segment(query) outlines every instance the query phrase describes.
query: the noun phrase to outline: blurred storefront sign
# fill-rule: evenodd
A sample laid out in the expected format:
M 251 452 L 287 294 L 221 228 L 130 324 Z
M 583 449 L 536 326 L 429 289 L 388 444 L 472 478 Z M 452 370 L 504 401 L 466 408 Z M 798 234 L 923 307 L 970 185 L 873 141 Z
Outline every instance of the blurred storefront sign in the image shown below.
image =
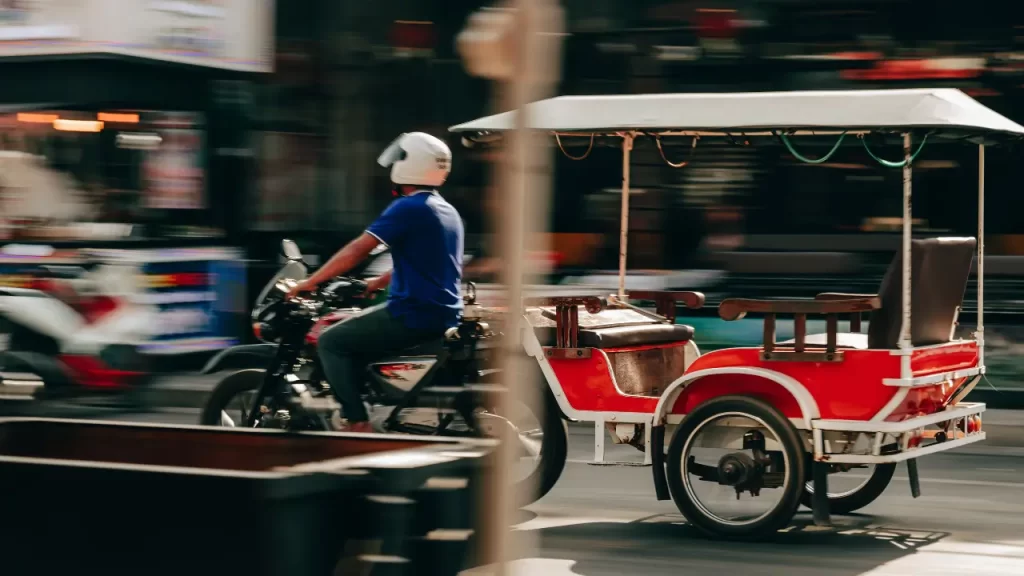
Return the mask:
M 234 320 L 245 313 L 245 270 L 240 250 L 221 248 L 156 250 L 135 254 L 134 259 L 138 262 L 144 283 L 135 301 L 153 307 L 154 320 L 149 342 L 143 347 L 151 353 L 168 354 L 219 349 L 238 343 L 239 337 Z
M 15 42 L 21 43 L 36 41 L 70 40 L 79 38 L 80 32 L 77 23 L 79 7 L 64 5 L 67 3 L 38 0 L 6 0 L 0 4 L 0 43 Z
M 147 152 L 144 168 L 147 182 L 146 204 L 155 209 L 202 209 L 206 207 L 204 192 L 203 134 L 201 121 L 198 114 L 161 113 L 155 118 L 152 124 L 161 140 L 158 148 Z
M 216 350 L 239 343 L 239 319 L 247 314 L 246 287 L 246 272 L 240 249 L 211 247 L 206 248 L 140 250 L 90 250 L 90 260 L 131 266 L 139 279 L 134 283 L 135 293 L 125 295 L 148 309 L 150 331 L 142 348 L 155 354 L 173 354 Z M 0 287 L 41 288 L 41 281 L 51 277 L 44 266 L 74 266 L 86 262 L 83 252 L 76 250 L 57 250 L 48 255 L 16 255 L 0 251 Z
M 101 53 L 140 57 L 243 71 L 266 72 L 272 68 L 274 0 L 138 0 L 131 2 L 123 0 L 82 0 L 75 2 L 60 0 L 6 0 L 0 8 L 0 56 L 31 56 Z

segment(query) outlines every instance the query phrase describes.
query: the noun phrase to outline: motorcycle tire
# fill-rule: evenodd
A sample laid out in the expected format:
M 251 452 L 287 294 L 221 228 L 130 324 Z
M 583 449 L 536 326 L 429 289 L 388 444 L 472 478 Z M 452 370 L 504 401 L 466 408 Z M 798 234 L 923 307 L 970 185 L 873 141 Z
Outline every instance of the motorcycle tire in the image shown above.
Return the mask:
M 517 503 L 519 507 L 525 507 L 541 499 L 553 489 L 564 470 L 568 455 L 568 426 L 561 414 L 553 395 L 546 389 L 543 394 L 544 402 L 544 413 L 541 419 L 543 434 L 540 461 L 534 471 L 516 487 Z
M 200 414 L 199 424 L 205 426 L 221 426 L 221 413 L 237 395 L 244 393 L 258 390 L 262 383 L 266 371 L 259 369 L 245 369 L 230 374 L 217 383 L 206 402 Z
M 542 499 L 555 485 L 563 472 L 567 460 L 568 450 L 568 427 L 562 416 L 555 400 L 549 391 L 543 393 L 544 403 L 544 412 L 542 419 L 543 438 L 541 448 L 541 457 L 536 469 L 515 487 L 516 501 L 521 508 Z M 260 369 L 246 369 L 229 374 L 214 387 L 201 412 L 199 424 L 206 426 L 221 426 L 221 413 L 237 395 L 257 390 L 262 383 L 265 371 Z

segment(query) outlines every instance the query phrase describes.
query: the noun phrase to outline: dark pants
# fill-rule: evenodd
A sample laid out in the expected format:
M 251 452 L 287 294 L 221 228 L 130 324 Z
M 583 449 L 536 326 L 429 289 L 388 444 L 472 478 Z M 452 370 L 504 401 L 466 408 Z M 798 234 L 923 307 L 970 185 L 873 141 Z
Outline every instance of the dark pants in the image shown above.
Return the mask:
M 369 419 L 362 399 L 363 370 L 370 359 L 409 348 L 441 335 L 408 329 L 400 320 L 393 317 L 383 303 L 369 308 L 329 328 L 320 335 L 318 343 L 318 353 L 325 376 L 342 407 L 344 417 L 350 422 L 363 422 Z

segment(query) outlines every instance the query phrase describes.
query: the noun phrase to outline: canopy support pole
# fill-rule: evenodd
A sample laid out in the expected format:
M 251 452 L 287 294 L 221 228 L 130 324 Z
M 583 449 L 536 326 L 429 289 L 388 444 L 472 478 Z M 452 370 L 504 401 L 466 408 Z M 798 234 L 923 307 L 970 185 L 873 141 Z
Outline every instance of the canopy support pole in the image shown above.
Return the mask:
M 625 300 L 626 295 L 625 286 L 628 245 L 630 176 L 631 151 L 635 137 L 635 133 L 625 133 L 622 139 L 622 181 L 619 262 L 618 295 L 620 300 Z
M 977 250 L 977 324 L 975 335 L 978 347 L 979 367 L 984 368 L 984 322 L 983 318 L 984 310 L 984 231 L 985 181 L 985 144 L 980 144 L 978 148 L 978 227 Z
M 912 217 L 912 162 L 911 133 L 903 133 L 904 164 L 903 169 L 903 215 L 902 248 L 902 320 L 898 347 L 904 353 L 901 357 L 901 378 L 908 379 L 912 377 L 911 368 L 912 331 L 911 302 L 912 287 L 911 283 Z

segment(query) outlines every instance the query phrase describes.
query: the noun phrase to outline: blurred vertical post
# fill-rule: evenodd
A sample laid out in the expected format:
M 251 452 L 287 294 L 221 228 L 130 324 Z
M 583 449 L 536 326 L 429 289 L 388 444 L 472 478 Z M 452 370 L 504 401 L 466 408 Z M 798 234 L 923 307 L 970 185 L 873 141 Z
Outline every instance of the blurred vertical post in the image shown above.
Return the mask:
M 500 110 L 519 110 L 515 117 L 515 130 L 508 134 L 495 175 L 502 213 L 490 215 L 499 237 L 505 287 L 509 312 L 502 351 L 502 369 L 508 392 L 496 409 L 499 414 L 510 415 L 509 408 L 519 401 L 544 408 L 541 394 L 543 383 L 532 381 L 536 372 L 529 367 L 521 346 L 523 315 L 519 313 L 526 279 L 533 273 L 524 265 L 526 245 L 547 250 L 535 243 L 543 237 L 549 211 L 550 165 L 550 138 L 530 131 L 530 104 L 551 94 L 561 76 L 561 44 L 564 31 L 564 14 L 557 0 L 512 0 L 473 14 L 458 40 L 458 49 L 469 73 L 496 81 L 496 102 Z M 505 563 L 516 556 L 511 550 L 508 530 L 515 500 L 508 489 L 513 452 L 508 443 L 503 443 L 495 480 L 484 493 L 479 509 L 490 529 L 483 556 L 495 569 L 496 574 L 506 574 Z

